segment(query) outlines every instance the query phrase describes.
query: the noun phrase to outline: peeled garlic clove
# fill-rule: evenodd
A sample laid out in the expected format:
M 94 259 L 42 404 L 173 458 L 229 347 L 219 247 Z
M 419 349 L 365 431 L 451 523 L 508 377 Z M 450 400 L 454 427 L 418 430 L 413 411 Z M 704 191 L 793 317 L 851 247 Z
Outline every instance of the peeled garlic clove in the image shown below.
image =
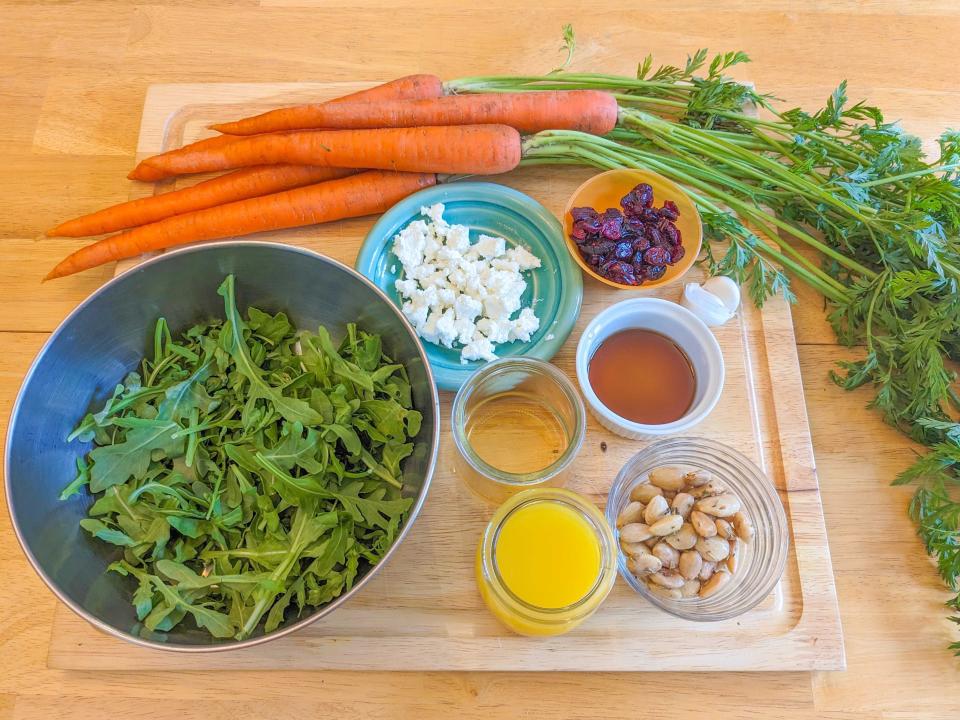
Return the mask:
M 736 312 L 739 306 L 741 299 L 740 289 L 737 283 L 731 278 L 726 276 L 719 275 L 710 278 L 703 283 L 702 289 L 721 300 L 725 307 L 731 314 Z
M 689 283 L 685 287 L 681 301 L 682 305 L 692 312 L 708 326 L 716 326 L 721 325 L 728 321 L 733 315 L 720 298 L 707 291 L 701 286 L 695 283 Z

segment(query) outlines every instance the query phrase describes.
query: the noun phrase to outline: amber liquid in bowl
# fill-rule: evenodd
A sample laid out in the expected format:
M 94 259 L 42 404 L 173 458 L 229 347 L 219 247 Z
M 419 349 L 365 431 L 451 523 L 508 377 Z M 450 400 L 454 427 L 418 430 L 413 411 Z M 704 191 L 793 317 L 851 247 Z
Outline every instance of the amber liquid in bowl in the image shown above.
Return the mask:
M 696 391 L 696 375 L 689 359 L 680 347 L 669 338 L 654 331 L 643 329 L 628 329 L 613 334 L 598 347 L 590 361 L 588 374 L 590 384 L 601 403 L 618 415 L 633 422 L 648 425 L 661 425 L 677 421 L 686 415 L 693 403 Z
M 557 460 L 570 443 L 570 434 L 562 417 L 546 400 L 542 393 L 507 391 L 483 400 L 472 409 L 466 420 L 466 436 L 472 448 L 481 459 L 500 471 L 515 474 L 534 473 L 547 468 Z

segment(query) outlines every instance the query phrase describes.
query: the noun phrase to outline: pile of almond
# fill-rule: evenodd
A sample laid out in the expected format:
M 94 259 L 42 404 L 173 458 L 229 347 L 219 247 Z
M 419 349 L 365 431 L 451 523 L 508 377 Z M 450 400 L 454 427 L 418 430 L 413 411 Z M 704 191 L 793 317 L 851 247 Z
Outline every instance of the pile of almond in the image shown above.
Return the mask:
M 710 473 L 702 470 L 686 471 L 670 465 L 655 469 L 631 491 L 629 502 L 617 518 L 620 545 L 627 558 L 627 568 L 654 593 L 672 599 L 712 596 L 729 583 L 737 568 L 741 543 L 749 543 L 753 537 L 753 526 L 742 510 L 740 499 L 714 479 Z

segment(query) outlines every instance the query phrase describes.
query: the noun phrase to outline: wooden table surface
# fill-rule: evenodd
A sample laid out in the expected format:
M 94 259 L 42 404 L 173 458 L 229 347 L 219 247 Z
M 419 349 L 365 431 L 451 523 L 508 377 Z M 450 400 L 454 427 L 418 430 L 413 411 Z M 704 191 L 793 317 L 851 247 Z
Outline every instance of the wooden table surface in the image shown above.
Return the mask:
M 960 5 L 953 0 L 653 0 L 639 2 L 544 0 L 519 10 L 514 0 L 411 0 L 405 4 L 386 0 L 157 0 L 145 5 L 107 0 L 63 3 L 0 0 L 0 377 L 0 422 L 5 426 L 14 396 L 31 358 L 64 315 L 111 274 L 109 268 L 41 286 L 37 279 L 79 241 L 42 239 L 41 232 L 60 220 L 126 199 L 143 98 L 149 83 L 314 80 L 383 80 L 411 72 L 433 72 L 443 77 L 544 71 L 558 64 L 561 24 L 572 21 L 580 39 L 574 68 L 629 73 L 649 50 L 660 60 L 677 63 L 698 47 L 745 50 L 756 62 L 739 74 L 794 104 L 815 106 L 845 77 L 854 98 L 866 97 L 930 144 L 942 128 L 958 124 L 960 105 L 955 69 L 960 59 Z M 804 293 L 794 318 L 845 635 L 848 670 L 839 674 L 504 674 L 304 672 L 300 673 L 70 673 L 45 667 L 54 601 L 19 551 L 6 513 L 0 514 L 0 718 L 97 717 L 147 718 L 364 717 L 684 717 L 873 719 L 956 718 L 960 713 L 960 663 L 944 649 L 956 636 L 942 605 L 947 598 L 905 515 L 910 490 L 887 487 L 894 474 L 912 459 L 916 449 L 863 408 L 869 392 L 844 393 L 827 382 L 828 369 L 852 353 L 835 345 L 814 297 Z

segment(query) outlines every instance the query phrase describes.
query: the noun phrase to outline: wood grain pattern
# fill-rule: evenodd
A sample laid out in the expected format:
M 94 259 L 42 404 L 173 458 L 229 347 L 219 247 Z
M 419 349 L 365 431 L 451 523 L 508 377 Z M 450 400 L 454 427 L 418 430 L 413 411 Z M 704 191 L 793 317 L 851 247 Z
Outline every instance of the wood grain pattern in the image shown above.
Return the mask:
M 108 270 L 41 286 L 37 280 L 68 250 L 39 237 L 56 222 L 126 199 L 146 88 L 153 83 L 192 82 L 381 81 L 410 72 L 434 72 L 445 78 L 507 72 L 541 72 L 559 63 L 559 26 L 573 22 L 580 42 L 574 69 L 630 73 L 644 53 L 676 64 L 697 47 L 746 50 L 755 62 L 743 71 L 762 89 L 775 91 L 788 104 L 816 108 L 841 78 L 848 78 L 853 99 L 868 98 L 932 147 L 936 135 L 960 116 L 960 95 L 950 70 L 959 60 L 960 5 L 952 0 L 651 0 L 641 3 L 546 0 L 515 11 L 515 2 L 450 0 L 154 0 L 142 6 L 122 0 L 0 0 L 0 152 L 0 427 L 5 425 L 13 396 L 33 354 L 63 315 L 110 275 Z M 871 392 L 842 393 L 826 379 L 828 369 L 857 351 L 837 347 L 812 293 L 792 311 L 849 663 L 843 673 L 589 674 L 302 672 L 64 672 L 47 668 L 47 650 L 56 604 L 18 550 L 4 512 L 0 519 L 0 720 L 67 716 L 80 719 L 205 717 L 244 720 L 278 712 L 291 717 L 445 718 L 632 718 L 641 713 L 676 718 L 822 718 L 828 720 L 942 720 L 960 715 L 960 671 L 944 646 L 957 637 L 941 606 L 948 596 L 922 551 L 905 512 L 910 489 L 889 489 L 888 481 L 914 457 L 915 447 L 863 408 Z M 371 221 L 341 223 L 326 244 L 345 258 L 351 237 L 362 237 Z M 525 173 L 503 179 L 531 193 L 551 178 Z

